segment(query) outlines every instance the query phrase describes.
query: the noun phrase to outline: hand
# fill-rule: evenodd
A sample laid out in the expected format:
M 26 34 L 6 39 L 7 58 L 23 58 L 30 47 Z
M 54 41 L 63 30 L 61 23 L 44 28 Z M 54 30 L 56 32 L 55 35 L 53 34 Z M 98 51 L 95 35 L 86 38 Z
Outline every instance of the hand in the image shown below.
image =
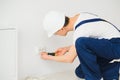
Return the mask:
M 48 60 L 49 55 L 45 52 L 41 52 L 40 55 L 41 53 L 41 58 L 45 60 Z
M 65 54 L 69 49 L 69 47 L 63 47 L 65 48 L 60 48 L 55 51 L 56 56 L 60 56 Z

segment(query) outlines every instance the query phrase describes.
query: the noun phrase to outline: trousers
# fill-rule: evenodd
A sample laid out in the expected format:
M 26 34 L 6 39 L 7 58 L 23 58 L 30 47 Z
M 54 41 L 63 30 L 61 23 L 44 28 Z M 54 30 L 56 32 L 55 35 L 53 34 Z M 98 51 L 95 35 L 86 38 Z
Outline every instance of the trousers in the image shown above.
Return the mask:
M 75 72 L 77 76 L 81 78 L 85 78 L 85 80 L 100 80 L 102 78 L 105 80 L 119 80 L 119 73 L 120 63 L 118 62 L 111 63 L 109 62 L 113 60 L 114 59 L 120 59 L 120 38 L 113 38 L 109 40 L 107 39 L 101 39 L 86 37 L 81 37 L 77 39 L 75 43 L 76 50 L 80 63 L 80 65 L 76 68 Z

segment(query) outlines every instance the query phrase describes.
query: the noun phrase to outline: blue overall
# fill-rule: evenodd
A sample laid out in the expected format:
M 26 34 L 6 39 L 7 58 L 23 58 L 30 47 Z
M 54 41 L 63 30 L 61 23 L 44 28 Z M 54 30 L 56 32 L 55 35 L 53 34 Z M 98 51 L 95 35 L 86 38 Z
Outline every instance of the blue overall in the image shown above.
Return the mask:
M 85 80 L 100 80 L 102 78 L 105 80 L 119 80 L 119 73 L 120 63 L 118 62 L 111 63 L 109 62 L 113 60 L 114 59 L 120 59 L 120 38 L 113 38 L 109 40 L 107 39 L 101 39 L 86 37 L 81 37 L 77 39 L 75 43 L 76 50 L 79 60 L 81 64 L 76 68 L 75 72 L 77 76 L 81 78 L 85 78 Z M 92 19 L 90 20 L 84 21 L 79 23 L 76 27 L 76 28 L 85 23 L 89 22 L 102 21 L 106 21 L 102 19 Z M 115 27 L 114 24 L 113 26 Z

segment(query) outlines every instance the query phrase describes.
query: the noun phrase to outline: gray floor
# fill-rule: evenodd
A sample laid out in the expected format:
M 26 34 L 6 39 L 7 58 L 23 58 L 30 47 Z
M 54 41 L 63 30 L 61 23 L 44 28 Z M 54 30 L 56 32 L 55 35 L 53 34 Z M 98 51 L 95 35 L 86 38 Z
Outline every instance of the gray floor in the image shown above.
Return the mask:
M 75 76 L 74 71 L 62 71 L 64 72 L 59 72 L 45 75 L 40 76 L 36 75 L 38 76 L 33 75 L 35 76 L 28 76 L 23 80 L 77 80 L 79 79 Z
M 75 75 L 73 71 L 63 71 L 65 72 L 60 72 L 47 75 L 42 76 L 38 79 L 43 80 L 78 80 L 78 79 Z
M 72 71 L 67 71 L 54 73 L 46 75 L 41 76 L 37 77 L 39 76 L 35 77 L 37 76 L 28 77 L 24 80 L 85 80 L 83 79 L 78 79 L 74 73 L 74 71 L 70 70 Z M 101 78 L 101 80 L 102 80 L 102 79 Z M 120 80 L 120 79 L 119 78 L 119 80 Z

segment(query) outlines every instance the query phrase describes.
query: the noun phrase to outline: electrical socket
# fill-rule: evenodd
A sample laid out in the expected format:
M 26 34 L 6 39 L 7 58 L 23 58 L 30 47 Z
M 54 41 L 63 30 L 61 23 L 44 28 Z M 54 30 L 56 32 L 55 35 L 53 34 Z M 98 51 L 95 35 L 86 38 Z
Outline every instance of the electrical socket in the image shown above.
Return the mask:
M 46 52 L 46 47 L 35 47 L 35 52 L 37 55 L 41 52 Z

